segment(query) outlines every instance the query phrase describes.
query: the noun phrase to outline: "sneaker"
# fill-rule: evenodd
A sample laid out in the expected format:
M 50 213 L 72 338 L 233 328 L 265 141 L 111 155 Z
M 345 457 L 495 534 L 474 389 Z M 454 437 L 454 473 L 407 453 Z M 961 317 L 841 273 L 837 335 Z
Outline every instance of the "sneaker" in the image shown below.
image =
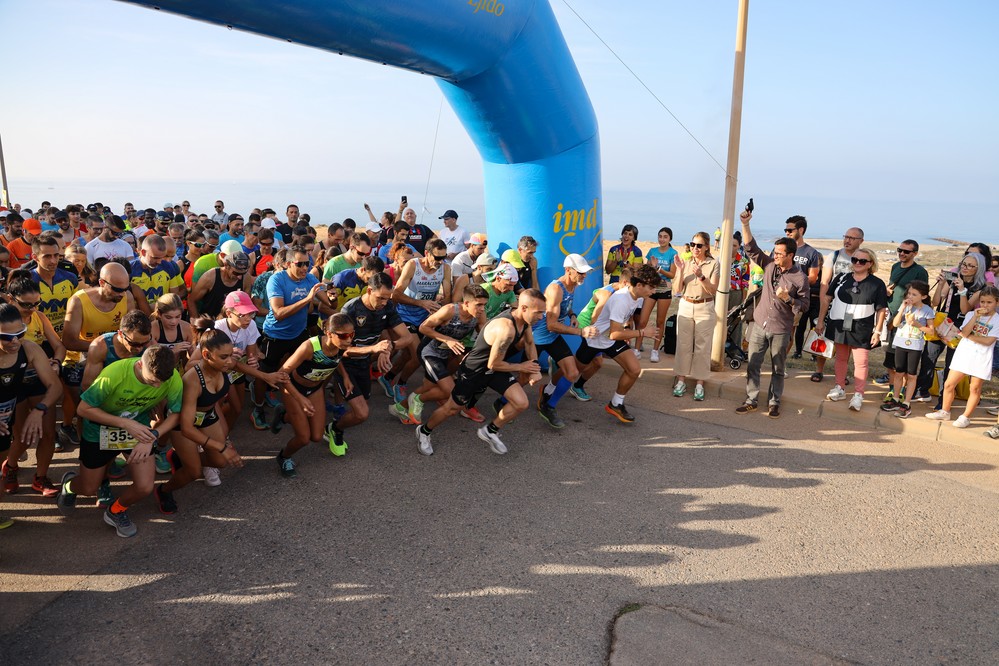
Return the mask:
M 501 455 L 505 454 L 509 451 L 507 448 L 499 437 L 498 434 L 489 432 L 488 426 L 482 426 L 477 431 L 477 436 L 483 441 L 487 442 L 491 451 L 496 454 Z
M 930 395 L 923 393 L 918 392 L 912 397 L 912 402 L 919 402 L 921 403 L 930 402 L 934 399 Z
M 674 397 L 682 397 L 686 392 L 686 386 L 684 382 L 678 382 L 674 387 L 673 392 Z
M 61 424 L 57 431 L 57 441 L 62 443 L 64 450 L 78 446 L 79 446 L 79 435 L 75 427 L 70 424 Z
M 624 423 L 631 423 L 635 420 L 634 416 L 630 414 L 624 404 L 615 406 L 609 402 L 605 407 L 605 411 L 619 420 Z
M 538 411 L 542 418 L 552 427 L 558 429 L 564 428 L 566 424 L 564 420 L 559 416 L 553 407 L 549 406 L 547 402 L 544 402 L 539 406 Z
M 986 410 L 989 415 L 995 416 L 999 416 L 999 407 L 993 407 Z
M 154 490 L 154 495 L 160 512 L 166 515 L 171 515 L 177 513 L 177 505 L 172 493 L 162 489 L 164 484 L 158 484 Z
M 386 396 L 394 400 L 395 398 L 395 389 L 391 382 L 384 377 L 385 376 L 380 376 L 377 381 L 382 388 Z
M 573 385 L 568 392 L 576 399 L 580 401 L 587 402 L 592 400 L 592 396 L 583 388 L 579 388 Z
M 330 452 L 335 456 L 344 456 L 348 448 L 347 444 L 344 439 L 343 432 L 339 430 L 335 427 L 335 422 L 331 422 L 327 427 L 324 434 L 327 440 Z
M 255 406 L 251 411 L 251 423 L 254 429 L 259 431 L 266 430 L 271 426 L 268 420 L 265 407 L 261 406 Z
M 802 353 L 799 351 L 795 351 L 791 356 L 791 358 L 796 360 L 802 358 Z
M 278 464 L 281 475 L 286 478 L 293 478 L 297 477 L 296 466 L 294 460 L 291 458 L 285 458 L 279 453 L 276 459 Z
M 894 391 L 889 391 L 885 396 L 883 400 L 884 404 L 885 403 L 895 402 L 895 398 L 893 392 Z
M 97 492 L 97 505 L 108 509 L 114 502 L 115 498 L 112 491 L 110 480 L 104 479 L 99 486 Z
M 429 456 L 433 454 L 433 450 L 431 442 L 431 436 L 427 434 L 422 433 L 422 426 L 418 426 L 416 429 L 416 435 L 418 443 L 418 449 L 421 454 Z
M 78 475 L 76 471 L 68 471 L 63 476 L 59 487 L 59 491 L 56 497 L 56 503 L 58 508 L 63 515 L 69 515 L 75 508 L 76 498 L 76 494 L 65 492 L 65 485 Z
M 273 389 L 267 389 L 265 392 L 265 404 L 272 408 L 276 407 L 282 403 L 280 396 L 277 390 Z M 266 421 L 266 417 L 264 420 Z
M 393 416 L 399 419 L 403 425 L 407 425 L 411 424 L 409 417 L 409 413 L 407 408 L 398 402 L 394 402 L 388 408 L 388 412 Z
M 880 410 L 886 412 L 895 412 L 900 408 L 901 404 L 893 399 L 885 401 L 881 404 Z
M 759 407 L 755 404 L 745 403 L 735 409 L 735 414 L 744 415 L 756 411 Z
M 863 394 L 855 393 L 849 403 L 849 408 L 850 410 L 859 412 L 861 410 L 863 403 Z
M 0 530 L 6 529 L 12 526 L 14 522 L 10 517 L 6 516 L 0 516 Z
M 769 405 L 768 413 L 768 417 L 774 419 L 778 419 L 781 415 L 780 408 L 780 404 Z
M 110 509 L 104 511 L 104 522 L 116 529 L 116 532 L 119 537 L 128 538 L 136 535 L 137 529 L 130 519 L 126 510 L 117 514 L 112 513 Z
M 210 487 L 216 487 L 220 486 L 222 482 L 218 468 L 207 466 L 202 467 L 202 474 L 206 485 Z
M 633 353 L 637 359 L 641 360 L 642 356 L 642 350 L 639 348 L 635 348 L 637 349 L 633 349 Z
M 873 381 L 874 384 L 884 386 L 889 385 L 890 377 L 888 373 L 883 374 L 883 375 L 876 377 Z
M 696 384 L 694 392 L 693 397 L 695 401 L 703 401 L 705 398 L 705 393 L 704 388 L 702 384 Z
M 993 426 L 984 432 L 985 435 L 993 439 L 999 439 L 999 424 Z
M 460 411 L 460 415 L 476 423 L 484 423 L 486 419 L 474 406 L 470 408 L 464 408 Z
M 658 349 L 654 349 L 650 351 L 650 363 L 660 363 L 660 353 Z
M 107 475 L 109 479 L 116 480 L 124 478 L 127 473 L 127 464 L 121 456 L 117 456 L 108 468 Z
M 167 457 L 167 451 L 155 451 L 154 455 L 156 472 L 158 474 L 166 474 L 171 473 L 172 467 Z
M 393 386 L 393 400 L 398 403 L 405 403 L 408 396 L 409 392 L 407 385 L 403 384 L 397 384 Z
M 52 483 L 46 475 L 41 477 L 35 476 L 31 487 L 34 492 L 39 493 L 44 497 L 53 497 L 57 495 L 59 491 Z
M 910 404 L 900 403 L 897 410 L 895 410 L 895 416 L 899 418 L 908 418 L 911 413 L 911 409 Z
M 971 423 L 969 418 L 963 415 L 961 415 L 953 422 L 953 426 L 959 428 L 967 428 Z
M 827 393 L 826 399 L 832 401 L 840 401 L 846 399 L 846 394 L 844 390 L 841 386 L 837 384 Z
M 269 424 L 270 431 L 274 434 L 278 434 L 284 426 L 284 418 L 286 411 L 283 404 L 277 406 L 274 410 L 273 415 Z
M 14 494 L 19 490 L 19 485 L 17 476 L 18 468 L 15 464 L 10 466 L 6 460 L 0 466 L 0 477 L 4 486 L 5 493 Z
M 419 394 L 414 393 L 409 396 L 407 401 L 408 407 L 408 413 L 410 422 L 414 424 L 422 424 L 422 415 L 424 404 Z
M 950 412 L 941 409 L 929 413 L 925 415 L 928 419 L 945 421 L 950 420 Z

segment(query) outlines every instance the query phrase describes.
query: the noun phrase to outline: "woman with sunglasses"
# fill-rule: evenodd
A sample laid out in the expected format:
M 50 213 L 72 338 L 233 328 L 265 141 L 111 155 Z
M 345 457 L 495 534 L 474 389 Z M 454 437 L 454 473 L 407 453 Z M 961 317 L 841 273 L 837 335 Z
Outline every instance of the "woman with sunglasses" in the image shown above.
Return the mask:
M 235 366 L 232 341 L 224 332 L 216 328 L 216 321 L 208 317 L 201 317 L 192 324 L 196 330 L 198 355 L 197 360 L 183 376 L 183 398 L 178 429 L 172 436 L 173 449 L 168 453 L 172 474 L 170 480 L 156 487 L 154 494 L 160 511 L 168 515 L 176 513 L 177 505 L 173 493 L 203 476 L 207 486 L 219 486 L 218 469 L 243 466 L 242 459 L 229 438 L 229 429 L 224 419 L 219 416 L 217 408 L 230 392 L 229 374 Z
M 88 260 L 85 248 L 80 245 L 76 240 L 65 247 L 64 254 L 65 258 L 73 265 L 80 280 L 78 285 L 78 289 L 96 286 L 98 281 L 98 276 L 96 271 L 90 264 Z
M 845 385 L 849 356 L 853 356 L 855 392 L 849 404 L 850 410 L 861 411 L 868 373 L 869 351 L 881 344 L 880 332 L 888 311 L 888 297 L 886 284 L 875 275 L 878 268 L 876 254 L 865 248 L 857 248 L 851 258 L 852 272 L 839 274 L 832 281 L 820 306 L 819 320 L 815 328 L 816 333 L 832 340 L 835 345 L 835 366 L 836 384 L 826 396 L 827 400 L 838 401 L 846 399 Z
M 184 239 L 187 249 L 186 253 L 181 258 L 178 263 L 178 267 L 185 283 L 188 293 L 193 289 L 193 271 L 194 265 L 198 259 L 210 252 L 203 232 L 195 229 L 188 229 L 184 235 Z
M 26 329 L 25 339 L 39 346 L 47 357 L 49 366 L 57 376 L 66 350 L 50 321 L 39 313 L 40 293 L 38 285 L 22 269 L 13 273 L 14 278 L 8 286 L 8 301 L 17 308 Z M 44 429 L 41 439 L 37 441 L 35 475 L 31 486 L 33 491 L 45 497 L 52 497 L 59 491 L 48 478 L 47 473 L 55 451 L 56 418 L 54 409 L 44 412 Z M 22 398 L 17 407 L 17 424 L 24 423 L 31 409 L 41 401 L 48 389 L 32 366 L 25 370 L 19 394 Z M 19 458 L 27 450 L 29 443 L 22 435 L 18 424 L 14 429 L 11 449 L 3 465 L 2 473 L 4 489 L 9 493 L 15 493 L 19 487 L 17 476 Z
M 710 372 L 711 344 L 716 317 L 713 302 L 718 289 L 720 277 L 720 265 L 710 254 L 710 238 L 706 232 L 699 232 L 694 235 L 690 245 L 692 254 L 689 261 L 678 257 L 674 258 L 675 272 L 673 283 L 681 287 L 676 291 L 683 294 L 677 314 L 677 342 L 675 360 L 675 371 L 678 377 L 673 390 L 674 397 L 682 397 L 687 391 L 686 380 L 689 376 L 695 380 L 694 399 L 698 401 L 704 400 L 705 394 L 703 384 Z
M 281 390 L 282 405 L 275 410 L 272 431 L 278 433 L 284 420 L 292 424 L 294 435 L 279 453 L 277 459 L 282 476 L 289 478 L 297 476 L 292 456 L 310 442 L 322 442 L 325 435 L 326 425 L 326 403 L 323 389 L 330 379 L 336 379 L 342 395 L 350 395 L 354 388 L 342 363 L 345 351 L 350 347 L 354 339 L 354 326 L 349 316 L 342 313 L 334 313 L 325 323 L 324 334 L 305 340 L 281 366 L 281 372 L 286 373 L 289 378 Z
M 22 440 L 28 446 L 38 443 L 43 435 L 44 418 L 51 406 L 53 411 L 62 391 L 57 372 L 52 368 L 43 350 L 33 342 L 24 339 L 28 330 L 17 307 L 3 302 L 0 306 L 0 455 L 9 460 L 15 422 L 19 422 Z M 18 417 L 17 403 L 24 398 L 24 378 L 28 369 L 33 370 L 46 390 L 44 396 L 22 419 Z M 0 517 L 0 529 L 9 527 L 13 522 L 8 518 Z M 0 498 L 4 493 L 4 489 L 8 484 L 0 484 Z

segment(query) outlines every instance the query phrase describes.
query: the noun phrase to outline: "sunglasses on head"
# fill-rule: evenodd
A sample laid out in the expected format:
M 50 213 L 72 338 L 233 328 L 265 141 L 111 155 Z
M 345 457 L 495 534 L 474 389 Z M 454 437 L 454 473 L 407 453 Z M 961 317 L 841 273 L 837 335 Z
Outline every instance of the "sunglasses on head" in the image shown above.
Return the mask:
M 871 263 L 869 259 L 858 258 L 853 256 L 851 259 L 851 263 L 857 265 L 865 265 Z
M 0 333 L 0 341 L 8 342 L 21 339 L 25 336 L 27 331 L 27 326 L 24 329 L 16 333 Z
M 706 244 L 702 243 L 692 242 L 689 244 L 692 248 L 696 248 L 700 249 L 706 247 Z
M 128 292 L 131 286 L 121 287 L 117 287 L 112 284 L 106 280 L 102 279 L 101 278 L 100 282 L 110 287 L 115 293 L 122 294 Z

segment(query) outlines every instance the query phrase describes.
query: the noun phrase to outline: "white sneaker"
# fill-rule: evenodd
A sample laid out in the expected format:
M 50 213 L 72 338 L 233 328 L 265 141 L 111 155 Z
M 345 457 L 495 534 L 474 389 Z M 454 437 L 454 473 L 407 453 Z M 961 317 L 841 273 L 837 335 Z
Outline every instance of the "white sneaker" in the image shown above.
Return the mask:
M 488 431 L 488 427 L 484 425 L 477 430 L 477 436 L 482 440 L 488 443 L 491 451 L 501 456 L 509 451 L 497 434 L 494 434 Z
M 959 428 L 965 428 L 969 426 L 971 422 L 965 415 L 961 415 L 953 422 L 953 426 Z
M 639 348 L 633 349 L 634 354 L 637 359 L 641 359 L 642 357 L 642 350 Z
M 950 420 L 950 412 L 942 410 L 931 412 L 925 415 L 928 419 L 947 421 L 945 420 Z
M 660 363 L 660 355 L 659 350 L 655 349 L 650 351 L 650 362 L 655 363 Z
M 827 393 L 826 399 L 832 401 L 840 401 L 846 399 L 846 394 L 844 390 L 841 386 L 837 384 Z
M 990 415 L 995 416 L 999 416 L 999 406 L 995 407 L 994 407 L 987 409 L 987 413 Z
M 202 468 L 205 484 L 210 487 L 215 487 L 220 486 L 222 482 L 220 477 L 219 470 L 213 467 L 205 466 Z
M 426 435 L 421 432 L 422 426 L 417 426 L 416 430 L 416 434 L 418 442 L 418 449 L 421 454 L 428 456 L 432 455 L 434 452 L 431 443 L 431 439 L 430 435 Z
M 849 409 L 855 411 L 859 412 L 863 405 L 863 394 L 855 393 L 852 398 L 849 404 Z

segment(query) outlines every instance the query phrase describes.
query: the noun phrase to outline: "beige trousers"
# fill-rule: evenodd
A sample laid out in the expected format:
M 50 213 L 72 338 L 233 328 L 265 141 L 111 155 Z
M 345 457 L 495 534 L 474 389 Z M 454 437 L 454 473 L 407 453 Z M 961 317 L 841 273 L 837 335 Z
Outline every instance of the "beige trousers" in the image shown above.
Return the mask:
M 706 380 L 710 375 L 711 346 L 716 317 L 713 302 L 693 304 L 681 299 L 677 316 L 677 344 L 675 358 L 675 374 L 695 380 Z

